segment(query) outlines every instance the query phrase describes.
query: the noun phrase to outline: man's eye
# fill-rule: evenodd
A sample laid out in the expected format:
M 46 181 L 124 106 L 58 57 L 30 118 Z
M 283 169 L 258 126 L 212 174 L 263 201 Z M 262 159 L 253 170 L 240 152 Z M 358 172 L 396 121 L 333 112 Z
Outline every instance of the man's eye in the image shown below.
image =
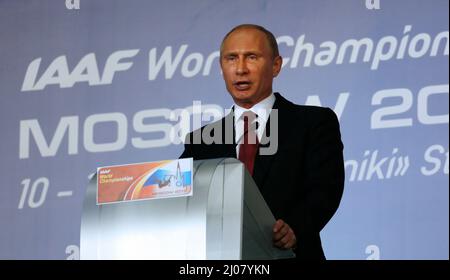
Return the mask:
M 256 60 L 257 58 L 257 56 L 255 55 L 250 55 L 247 57 L 251 60 Z
M 236 60 L 236 57 L 234 56 L 229 56 L 225 58 L 229 61 L 233 61 Z

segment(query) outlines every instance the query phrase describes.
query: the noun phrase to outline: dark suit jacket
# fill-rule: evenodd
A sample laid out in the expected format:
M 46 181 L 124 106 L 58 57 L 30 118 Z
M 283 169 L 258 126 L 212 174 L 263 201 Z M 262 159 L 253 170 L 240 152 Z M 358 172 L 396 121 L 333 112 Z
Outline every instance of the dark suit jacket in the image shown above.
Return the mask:
M 253 177 L 268 205 L 276 219 L 282 219 L 290 225 L 297 237 L 297 247 L 295 251 L 298 259 L 325 259 L 319 233 L 335 213 L 339 205 L 343 191 L 344 181 L 343 147 L 337 117 L 331 109 L 319 107 L 296 105 L 275 92 L 276 100 L 272 109 L 278 109 L 278 151 L 272 155 L 256 155 Z M 196 160 L 224 157 L 236 157 L 236 144 L 185 144 L 185 149 L 181 157 L 192 157 Z M 192 143 L 194 133 L 202 133 L 205 127 L 219 124 L 225 127 L 225 119 L 234 116 L 230 115 L 217 122 L 206 126 L 188 135 Z M 269 121 L 267 123 L 266 130 L 270 130 Z M 224 138 L 224 128 L 221 138 Z M 265 132 L 270 135 L 270 131 Z

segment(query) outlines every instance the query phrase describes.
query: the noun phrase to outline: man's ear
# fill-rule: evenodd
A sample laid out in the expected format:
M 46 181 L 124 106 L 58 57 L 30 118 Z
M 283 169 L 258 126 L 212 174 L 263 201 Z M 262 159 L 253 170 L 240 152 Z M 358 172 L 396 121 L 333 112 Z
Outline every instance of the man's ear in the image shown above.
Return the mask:
M 220 73 L 223 77 L 223 72 L 222 61 L 220 53 L 219 55 L 219 63 L 220 69 Z
M 277 77 L 280 71 L 281 71 L 282 61 L 283 63 L 282 58 L 281 56 L 278 56 L 274 58 L 273 65 L 273 77 Z

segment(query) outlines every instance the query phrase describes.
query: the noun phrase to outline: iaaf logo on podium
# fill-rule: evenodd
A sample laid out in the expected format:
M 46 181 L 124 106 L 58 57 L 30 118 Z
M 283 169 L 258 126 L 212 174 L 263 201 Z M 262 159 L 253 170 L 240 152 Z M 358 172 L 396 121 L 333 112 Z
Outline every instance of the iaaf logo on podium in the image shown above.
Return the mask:
M 80 0 L 66 0 L 65 3 L 66 8 L 69 10 L 74 10 L 72 9 L 79 10 L 80 8 Z

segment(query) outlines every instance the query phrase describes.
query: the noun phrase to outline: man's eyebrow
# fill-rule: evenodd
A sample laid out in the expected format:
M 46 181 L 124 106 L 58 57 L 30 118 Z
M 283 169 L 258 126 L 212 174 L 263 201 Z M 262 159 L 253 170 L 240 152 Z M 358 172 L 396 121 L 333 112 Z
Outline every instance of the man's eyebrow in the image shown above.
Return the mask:
M 252 50 L 244 52 L 244 55 L 254 55 L 254 54 L 258 55 L 262 54 L 262 52 L 257 50 Z
M 223 56 L 228 56 L 237 55 L 238 53 L 234 51 L 230 51 L 230 52 L 223 53 Z
M 246 51 L 241 54 L 246 55 L 254 55 L 252 54 L 261 55 L 262 53 L 262 52 L 257 50 L 249 50 L 251 51 Z M 242 52 L 236 51 L 231 51 L 223 53 L 223 56 L 227 56 L 236 55 L 240 54 Z

